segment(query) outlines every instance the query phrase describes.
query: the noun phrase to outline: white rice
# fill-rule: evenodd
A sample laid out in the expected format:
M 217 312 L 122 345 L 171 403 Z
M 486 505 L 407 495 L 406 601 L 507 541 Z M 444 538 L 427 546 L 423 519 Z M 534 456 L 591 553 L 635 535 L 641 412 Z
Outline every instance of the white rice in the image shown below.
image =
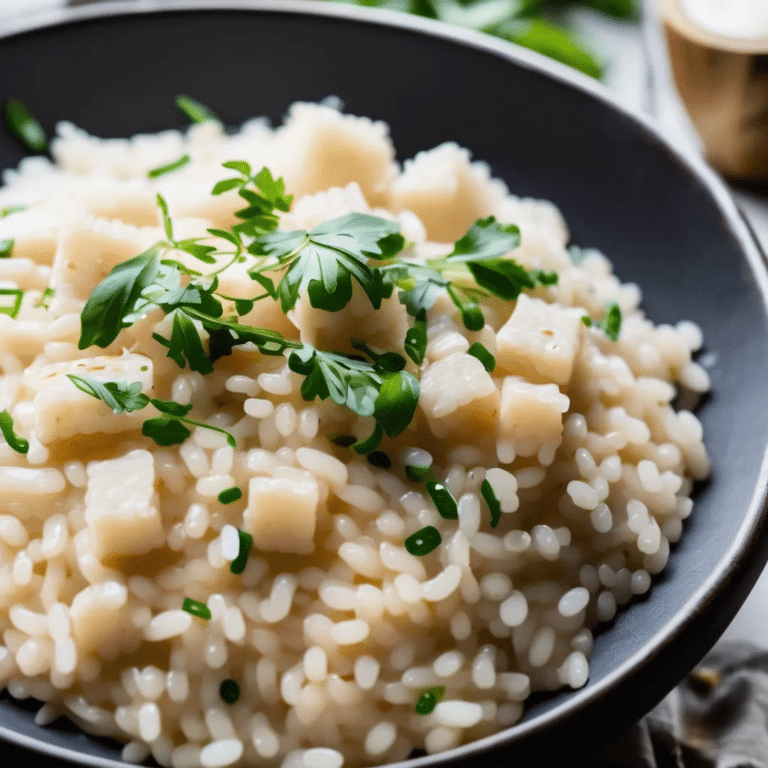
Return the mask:
M 710 471 L 700 422 L 671 403 L 680 388 L 690 404 L 711 385 L 706 368 L 691 359 L 704 341 L 695 323 L 655 327 L 639 309 L 640 289 L 619 283 L 604 255 L 588 249 L 579 263 L 569 258 L 567 228 L 553 204 L 515 197 L 465 150 L 447 143 L 398 167 L 385 124 L 341 114 L 329 105 L 296 104 L 281 129 L 253 120 L 232 136 L 213 123 L 126 140 L 99 140 L 65 123 L 52 147 L 56 164 L 33 157 L 5 175 L 0 206 L 24 204 L 29 210 L 0 219 L 0 239 L 14 239 L 12 258 L 0 260 L 0 287 L 25 291 L 18 317 L 0 314 L 0 403 L 31 447 L 25 457 L 0 441 L 0 683 L 13 697 L 45 700 L 36 720 L 44 725 L 64 713 L 87 731 L 125 741 L 123 759 L 183 768 L 259 765 L 275 768 L 337 768 L 403 760 L 415 749 L 436 753 L 515 724 L 530 693 L 587 684 L 594 629 L 652 586 L 692 511 L 691 488 Z M 307 228 L 352 211 L 396 219 L 415 257 L 443 256 L 476 219 L 490 215 L 521 228 L 522 242 L 512 255 L 524 268 L 555 271 L 558 283 L 525 292 L 516 303 L 481 299 L 487 325 L 470 333 L 444 291 L 428 314 L 426 361 L 408 369 L 421 380 L 420 406 L 409 429 L 381 446 L 393 462 L 388 471 L 331 442 L 332 435 L 368 436 L 372 424 L 327 400 L 307 403 L 300 395 L 302 380 L 280 357 L 261 356 L 252 345 L 239 346 L 206 376 L 178 368 L 151 334 L 170 334 L 169 320 L 150 313 L 106 349 L 77 350 L 83 303 L 103 274 L 164 237 L 155 198 L 159 191 L 168 201 L 177 237 L 208 237 L 207 229 L 233 226 L 238 195 L 210 196 L 212 185 L 229 174 L 220 163 L 241 158 L 283 176 L 296 201 L 280 222 L 283 229 Z M 248 321 L 331 351 L 348 346 L 350 334 L 366 336 L 374 347 L 401 351 L 409 319 L 395 296 L 375 314 L 357 289 L 348 307 L 332 315 L 315 310 L 302 298 L 286 318 L 271 302 L 258 302 Z M 229 430 L 238 440 L 234 450 L 220 433 L 199 426 L 183 444 L 160 448 L 141 434 L 141 417 L 111 415 L 107 407 L 75 389 L 60 375 L 85 364 L 143 384 L 147 393 L 195 405 L 195 419 Z M 457 499 L 458 520 L 441 518 L 422 482 L 407 479 L 405 466 L 430 471 Z M 582 314 L 601 320 L 607 300 L 619 302 L 624 320 L 617 342 L 580 322 Z M 437 527 L 443 541 L 435 552 L 419 558 L 404 549 L 404 539 L 426 525 Z M 250 297 L 255 286 L 236 265 L 220 275 L 223 293 Z M 145 172 L 187 152 L 192 162 L 152 181 Z M 492 375 L 467 350 L 477 341 L 497 357 Z M 233 571 L 248 526 L 255 537 L 242 574 Z M 440 691 L 433 713 L 415 714 L 421 694 Z M 208 605 L 210 621 L 182 609 L 185 597 Z M 490 487 L 502 518 L 492 528 L 486 493 Z M 48 285 L 57 289 L 47 309 L 35 305 Z M 266 536 L 256 522 L 267 520 L 284 538 Z M 239 488 L 243 498 L 223 504 L 218 495 Z M 109 522 L 116 509 L 124 511 L 131 524 Z M 233 680 L 240 694 L 233 704 L 224 697 Z

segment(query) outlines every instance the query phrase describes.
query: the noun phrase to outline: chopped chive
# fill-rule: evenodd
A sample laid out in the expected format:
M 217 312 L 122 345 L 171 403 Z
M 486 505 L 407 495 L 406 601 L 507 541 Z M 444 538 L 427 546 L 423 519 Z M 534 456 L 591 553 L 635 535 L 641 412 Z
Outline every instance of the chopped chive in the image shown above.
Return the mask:
M 238 529 L 239 545 L 239 549 L 237 557 L 230 563 L 230 571 L 234 574 L 242 574 L 247 564 L 249 553 L 253 543 L 253 537 L 247 532 Z
M 189 598 L 185 598 L 182 605 L 182 609 L 194 616 L 198 617 L 207 621 L 211 619 L 211 612 L 207 605 L 203 602 L 197 601 Z
M 14 430 L 14 426 L 12 418 L 7 410 L 3 410 L 0 414 L 0 430 L 8 445 L 15 451 L 22 454 L 26 454 L 29 449 L 29 444 L 27 440 L 17 435 Z
M 582 323 L 587 327 L 591 327 L 593 324 L 593 322 L 590 317 L 589 317 L 585 315 L 581 318 Z
M 406 476 L 411 480 L 417 482 L 422 480 L 430 474 L 431 470 L 431 466 L 423 467 L 425 466 L 406 465 L 405 470 Z
M 35 304 L 35 308 L 42 308 L 48 310 L 50 307 L 50 301 L 54 298 L 55 294 L 55 289 L 47 287 L 43 292 L 39 301 Z
M 5 111 L 6 124 L 11 131 L 28 150 L 35 153 L 44 153 L 47 149 L 47 138 L 41 125 L 31 113 L 24 103 L 17 99 L 9 99 L 6 104 Z
M 178 169 L 188 164 L 191 160 L 190 155 L 186 153 L 174 161 L 165 165 L 152 169 L 147 172 L 147 176 L 150 178 L 156 178 Z
M 0 296 L 13 296 L 14 299 L 12 304 L 5 306 L 0 305 L 0 314 L 5 314 L 9 315 L 13 318 L 15 318 L 19 311 L 24 293 L 21 289 L 0 289 Z
M 12 250 L 15 242 L 14 239 L 0 239 L 0 258 L 7 258 L 11 256 Z
M 367 438 L 357 442 L 352 445 L 352 449 L 357 453 L 362 455 L 367 454 L 375 450 L 380 444 L 384 436 L 384 430 L 381 424 L 377 421 L 372 434 Z
M 429 481 L 426 485 L 426 489 L 428 494 L 432 500 L 439 514 L 446 519 L 458 519 L 458 509 L 456 500 L 448 489 L 443 484 L 436 481 Z
M 606 335 L 610 341 L 615 342 L 618 340 L 622 322 L 622 315 L 620 307 L 617 302 L 612 301 L 607 304 L 607 314 L 602 326 Z
M 434 710 L 437 704 L 443 697 L 446 690 L 445 686 L 436 686 L 424 691 L 421 695 L 415 707 L 416 713 L 424 715 L 429 714 Z
M 26 206 L 20 205 L 11 205 L 0 209 L 0 219 L 22 211 L 26 210 Z
M 341 447 L 351 447 L 358 440 L 352 435 L 348 435 L 338 434 L 340 435 L 335 435 L 330 438 L 331 442 Z
M 392 463 L 388 455 L 382 451 L 377 450 L 367 454 L 367 460 L 371 465 L 382 468 L 387 469 L 391 467 Z
M 501 516 L 501 510 L 500 503 L 494 492 L 492 487 L 487 479 L 484 479 L 481 488 L 481 493 L 486 502 L 487 503 L 491 513 L 490 525 L 495 528 L 499 523 Z
M 176 97 L 175 103 L 187 116 L 193 123 L 200 123 L 210 121 L 221 122 L 217 115 L 211 109 L 200 102 L 186 95 L 181 94 Z
M 495 368 L 496 362 L 494 355 L 482 344 L 479 342 L 474 342 L 468 350 L 468 353 L 478 359 L 489 373 L 492 373 Z
M 428 554 L 440 546 L 442 539 L 438 530 L 432 526 L 426 526 L 413 534 L 405 540 L 404 545 L 407 551 L 411 554 L 417 556 L 423 556 Z
M 232 487 L 221 491 L 218 495 L 218 501 L 223 504 L 227 504 L 235 502 L 242 498 L 243 494 L 241 489 L 237 487 Z
M 231 705 L 237 702 L 240 696 L 240 686 L 234 679 L 225 679 L 220 686 L 219 691 L 221 699 L 226 703 Z

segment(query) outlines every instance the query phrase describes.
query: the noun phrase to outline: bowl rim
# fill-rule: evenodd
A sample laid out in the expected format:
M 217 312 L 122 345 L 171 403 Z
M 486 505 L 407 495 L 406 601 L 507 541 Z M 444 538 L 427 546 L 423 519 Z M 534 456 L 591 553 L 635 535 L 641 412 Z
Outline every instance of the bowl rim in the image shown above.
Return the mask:
M 666 138 L 653 118 L 617 101 L 604 85 L 584 74 L 528 49 L 481 33 L 429 19 L 383 9 L 338 4 L 322 0 L 194 0 L 103 0 L 94 3 L 36 12 L 11 20 L 0 32 L 0 46 L 5 39 L 45 29 L 125 16 L 150 16 L 156 13 L 194 14 L 221 11 L 335 19 L 408 31 L 484 52 L 585 93 L 634 124 L 652 144 L 672 158 L 712 198 L 730 234 L 739 245 L 749 266 L 768 315 L 768 261 L 722 179 L 696 154 L 684 147 L 677 147 Z M 758 567 L 745 574 L 744 556 L 748 553 L 765 561 L 768 551 L 759 552 L 761 536 L 768 533 L 768 441 L 746 515 L 733 541 L 710 574 L 689 597 L 672 620 L 646 640 L 645 644 L 599 681 L 573 692 L 566 703 L 525 721 L 447 751 L 384 765 L 388 768 L 425 768 L 477 756 L 481 753 L 523 740 L 588 709 L 624 678 L 631 678 L 678 639 L 732 581 L 751 588 L 760 572 Z M 120 760 L 101 757 L 51 743 L 18 732 L 0 723 L 0 738 L 56 758 L 96 768 L 129 768 L 133 765 Z

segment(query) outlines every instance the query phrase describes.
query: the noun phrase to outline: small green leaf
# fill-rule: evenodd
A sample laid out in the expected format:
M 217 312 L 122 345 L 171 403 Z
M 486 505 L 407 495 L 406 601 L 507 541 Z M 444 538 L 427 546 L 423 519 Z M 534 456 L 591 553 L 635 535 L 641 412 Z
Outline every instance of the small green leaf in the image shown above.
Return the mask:
M 494 492 L 492 487 L 487 479 L 484 479 L 481 485 L 481 493 L 489 507 L 491 515 L 490 522 L 491 527 L 496 528 L 501 518 L 501 510 L 500 503 Z
M 142 382 L 133 382 L 129 384 L 125 381 L 114 381 L 100 382 L 90 377 L 67 374 L 67 376 L 78 389 L 91 396 L 104 402 L 117 415 L 142 409 L 149 404 L 150 398 L 142 392 Z
M 231 487 L 220 492 L 217 497 L 219 502 L 222 504 L 229 504 L 239 500 L 243 495 L 242 490 L 238 487 Z
M 483 261 L 489 259 L 497 259 L 518 247 L 520 243 L 520 229 L 514 225 L 504 225 L 496 221 L 495 217 L 489 216 L 472 224 L 467 233 L 455 242 L 454 249 L 445 259 L 452 262 Z
M 6 443 L 15 451 L 22 454 L 28 453 L 29 448 L 29 444 L 27 440 L 21 437 L 15 432 L 13 419 L 7 410 L 3 410 L 0 414 L 0 431 L 5 439 Z
M 405 539 L 404 546 L 409 553 L 416 556 L 423 556 L 430 553 L 440 546 L 442 539 L 438 530 L 433 526 L 426 526 Z
M 46 135 L 42 127 L 22 101 L 13 98 L 6 101 L 5 112 L 5 120 L 9 129 L 30 152 L 37 153 L 43 153 L 47 151 L 48 144 Z
M 622 321 L 622 314 L 619 304 L 614 301 L 610 301 L 607 306 L 606 316 L 602 326 L 605 333 L 609 340 L 613 342 L 617 341 L 620 333 Z
M 6 258 L 11 257 L 15 241 L 14 239 L 0 239 L 0 258 Z
M 210 620 L 212 616 L 211 612 L 207 605 L 203 602 L 197 601 L 189 598 L 185 598 L 182 605 L 182 609 L 192 615 L 205 620 Z
M 479 342 L 474 342 L 467 351 L 467 353 L 477 358 L 482 363 L 486 370 L 490 373 L 494 371 L 496 363 L 495 357 L 492 354 L 484 345 Z
M 374 451 L 382 442 L 384 435 L 384 431 L 381 425 L 377 422 L 371 435 L 367 438 L 361 441 L 356 442 L 351 445 L 352 449 L 359 454 L 364 455 Z
M 169 163 L 150 170 L 147 173 L 148 178 L 153 179 L 174 171 L 186 166 L 191 160 L 190 155 L 186 153 L 176 160 Z
M 175 418 L 155 418 L 146 420 L 142 427 L 142 434 L 152 439 L 156 443 L 161 446 L 168 446 L 182 443 L 191 435 L 191 431 L 180 421 Z
M 402 371 L 387 375 L 383 378 L 380 390 L 375 402 L 375 417 L 389 437 L 395 437 L 403 432 L 413 419 L 418 402 L 420 387 L 418 380 L 408 372 Z
M 209 108 L 200 102 L 186 95 L 181 94 L 176 97 L 176 104 L 187 116 L 193 123 L 200 123 L 208 121 L 221 122 L 215 113 Z
M 240 186 L 245 182 L 240 178 L 229 178 L 218 182 L 213 188 L 211 195 L 217 196 Z
M 447 487 L 442 483 L 433 480 L 426 483 L 426 490 L 439 514 L 445 519 L 458 519 L 458 505 L 456 500 Z
M 222 167 L 239 172 L 242 176 L 247 178 L 251 176 L 252 169 L 249 163 L 245 161 L 233 160 L 235 161 L 229 161 L 222 163 Z
M 186 404 L 152 398 L 150 402 L 154 407 L 162 413 L 175 417 L 182 418 L 187 416 L 192 409 L 193 405 L 190 403 Z
M 11 215 L 17 213 L 27 210 L 27 207 L 23 205 L 12 205 L 0 208 L 0 219 Z
M 189 365 L 190 369 L 205 375 L 213 372 L 213 364 L 205 350 L 197 326 L 184 312 L 178 310 L 173 313 L 173 322 L 169 348 L 167 356 L 175 361 L 181 368 L 185 368 L 185 358 Z
M 50 309 L 50 301 L 54 298 L 55 294 L 55 289 L 48 287 L 43 291 L 39 300 L 34 306 L 37 308 L 42 308 L 46 310 Z
M 415 708 L 416 714 L 426 715 L 432 713 L 439 702 L 445 694 L 446 686 L 435 686 L 423 692 L 420 696 Z
M 404 348 L 407 354 L 416 365 L 420 365 L 423 361 L 426 351 L 428 340 L 427 333 L 426 310 L 420 310 L 416 316 L 414 324 L 406 333 L 404 344 Z

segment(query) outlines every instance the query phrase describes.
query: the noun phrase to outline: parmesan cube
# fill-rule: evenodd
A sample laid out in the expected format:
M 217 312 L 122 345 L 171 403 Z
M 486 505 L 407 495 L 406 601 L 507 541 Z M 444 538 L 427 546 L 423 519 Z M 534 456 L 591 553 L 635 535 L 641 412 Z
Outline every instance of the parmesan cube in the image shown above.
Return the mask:
M 125 630 L 123 619 L 125 615 L 123 608 L 127 601 L 128 593 L 126 586 L 114 581 L 107 581 L 102 583 L 89 586 L 75 595 L 70 610 L 70 616 L 74 638 L 79 648 L 86 652 L 99 652 L 108 657 L 113 656 L 119 647 L 120 639 Z
M 105 558 L 144 554 L 165 544 L 165 535 L 159 511 L 157 495 L 155 489 L 155 470 L 152 454 L 145 450 L 134 450 L 120 458 L 104 461 L 91 461 L 87 466 L 88 483 L 85 498 L 85 520 L 98 557 L 102 562 Z
M 568 397 L 560 392 L 556 384 L 535 384 L 528 382 L 520 377 L 510 376 L 504 378 L 502 387 L 499 432 L 501 436 L 514 440 L 517 455 L 528 456 L 536 454 L 545 443 L 560 442 L 563 428 L 563 414 L 568 410 L 570 402 Z
M 55 291 L 55 299 L 57 304 L 71 298 L 84 304 L 97 284 L 103 280 L 116 265 L 133 257 L 142 252 L 141 244 L 138 237 L 125 232 L 121 235 L 95 231 L 86 221 L 78 226 L 74 226 L 64 234 L 54 257 L 50 287 Z
M 24 376 L 24 384 L 34 392 L 34 431 L 40 442 L 44 444 L 78 435 L 121 432 L 140 428 L 146 414 L 140 411 L 114 415 L 103 402 L 77 388 L 66 374 L 87 376 L 101 382 L 121 380 L 131 382 L 140 381 L 144 390 L 151 390 L 153 378 L 153 364 L 149 358 L 135 354 L 125 354 L 121 356 L 103 356 L 53 364 L 36 369 L 29 369 Z
M 311 475 L 304 473 L 301 478 L 273 477 L 253 477 L 249 483 L 248 505 L 244 515 L 244 528 L 253 536 L 254 546 L 262 550 L 304 554 L 314 552 L 314 539 L 319 499 L 319 491 L 317 483 Z
M 431 430 L 436 437 L 443 437 L 450 433 L 473 433 L 493 430 L 499 408 L 499 393 L 495 383 L 481 362 L 475 357 L 464 352 L 456 352 L 429 365 L 421 377 L 419 404 L 429 422 Z
M 502 189 L 491 180 L 487 166 L 480 163 L 471 163 L 469 151 L 453 143 L 444 143 L 438 147 L 418 153 L 413 159 L 405 162 L 402 174 L 396 178 L 391 187 L 390 208 L 396 211 L 407 209 L 414 212 L 424 224 L 430 241 L 449 242 L 461 237 L 476 219 L 487 216 L 494 208 L 496 200 L 501 197 Z
M 582 311 L 578 309 L 567 309 L 521 294 L 517 300 L 515 309 L 507 323 L 498 331 L 496 338 L 496 360 L 498 367 L 508 373 L 523 376 L 531 381 L 539 383 L 552 382 L 563 386 L 570 380 L 580 337 Z

